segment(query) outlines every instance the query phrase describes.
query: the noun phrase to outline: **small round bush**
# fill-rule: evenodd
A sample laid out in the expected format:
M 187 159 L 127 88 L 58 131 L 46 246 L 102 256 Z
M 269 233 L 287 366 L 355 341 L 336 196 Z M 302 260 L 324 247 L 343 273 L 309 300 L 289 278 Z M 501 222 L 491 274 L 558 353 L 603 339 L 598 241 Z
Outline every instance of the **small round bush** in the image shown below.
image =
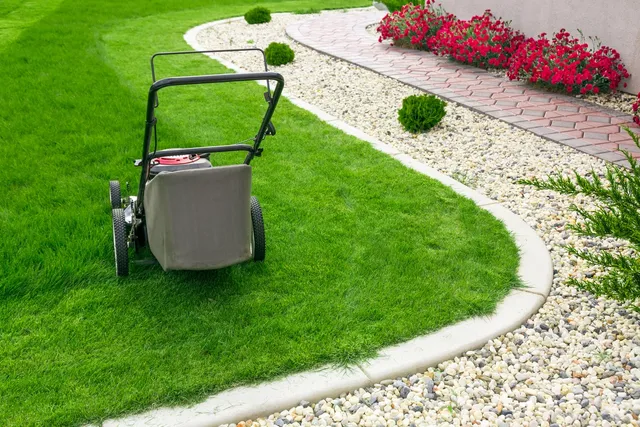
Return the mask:
M 273 42 L 265 49 L 265 53 L 267 64 L 275 66 L 283 65 L 289 63 L 293 61 L 295 56 L 293 51 L 288 45 L 284 43 L 279 43 Z
M 412 95 L 403 100 L 402 108 L 398 112 L 399 116 L 398 118 L 400 122 L 407 131 L 414 133 L 418 133 L 427 131 L 437 125 L 446 114 L 445 107 L 447 103 L 433 95 Z
M 271 21 L 271 16 L 269 10 L 263 7 L 256 7 L 252 9 L 245 13 L 244 18 L 248 24 L 256 24 L 267 23 Z

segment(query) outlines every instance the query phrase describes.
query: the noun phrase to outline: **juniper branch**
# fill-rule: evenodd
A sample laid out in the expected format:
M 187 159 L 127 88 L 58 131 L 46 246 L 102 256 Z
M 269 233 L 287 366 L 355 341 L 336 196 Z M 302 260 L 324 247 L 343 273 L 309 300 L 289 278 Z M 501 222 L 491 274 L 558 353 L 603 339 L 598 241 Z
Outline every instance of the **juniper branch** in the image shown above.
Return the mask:
M 599 202 L 599 207 L 593 211 L 573 205 L 569 207 L 585 221 L 581 224 L 575 224 L 567 227 L 581 235 L 600 237 L 613 237 L 629 241 L 636 249 L 640 251 L 640 166 L 629 152 L 622 151 L 630 166 L 629 170 L 615 166 L 607 165 L 606 173 L 602 176 L 593 171 L 583 177 L 575 170 L 572 178 L 563 176 L 559 173 L 549 176 L 544 181 L 537 178 L 519 180 L 521 184 L 531 185 L 538 189 L 551 190 L 568 195 L 583 195 L 591 197 Z M 626 304 L 640 312 L 640 262 L 636 257 L 615 254 L 605 251 L 598 252 L 578 250 L 574 247 L 567 247 L 570 253 L 586 261 L 589 265 L 602 267 L 607 271 L 602 275 L 586 280 L 570 279 L 570 283 L 598 296 L 607 296 Z M 640 149 L 640 138 L 629 129 L 626 129 L 636 145 Z

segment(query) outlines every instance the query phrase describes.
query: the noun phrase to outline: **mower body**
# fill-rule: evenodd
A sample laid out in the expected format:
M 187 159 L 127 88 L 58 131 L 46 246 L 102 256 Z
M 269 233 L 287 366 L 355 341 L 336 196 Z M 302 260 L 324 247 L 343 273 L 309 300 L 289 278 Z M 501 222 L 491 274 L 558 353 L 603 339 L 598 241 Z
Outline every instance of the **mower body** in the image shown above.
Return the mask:
M 110 181 L 110 188 L 116 273 L 119 277 L 127 275 L 129 270 L 129 248 L 137 250 L 147 246 L 164 270 L 207 270 L 221 268 L 251 260 L 262 261 L 265 256 L 264 224 L 259 203 L 251 193 L 251 161 L 262 153 L 260 144 L 267 135 L 276 135 L 271 120 L 284 86 L 284 79 L 280 74 L 267 71 L 265 62 L 265 72 L 178 77 L 171 77 L 155 81 L 154 59 L 158 56 L 221 52 L 217 51 L 169 52 L 155 54 L 151 60 L 153 83 L 149 89 L 142 158 L 134 163 L 141 171 L 138 195 L 122 198 L 119 181 Z M 268 89 L 264 96 L 268 106 L 251 144 L 239 143 L 224 145 L 157 150 L 156 112 L 158 105 L 158 92 L 167 87 L 193 85 L 241 82 L 246 81 L 266 81 Z M 214 154 L 239 151 L 247 152 L 243 164 L 220 166 L 213 166 L 209 159 Z M 258 49 L 237 49 L 231 51 L 257 51 L 265 53 Z M 275 89 L 271 94 L 270 81 L 277 82 Z M 156 138 L 155 148 L 151 150 L 152 137 Z

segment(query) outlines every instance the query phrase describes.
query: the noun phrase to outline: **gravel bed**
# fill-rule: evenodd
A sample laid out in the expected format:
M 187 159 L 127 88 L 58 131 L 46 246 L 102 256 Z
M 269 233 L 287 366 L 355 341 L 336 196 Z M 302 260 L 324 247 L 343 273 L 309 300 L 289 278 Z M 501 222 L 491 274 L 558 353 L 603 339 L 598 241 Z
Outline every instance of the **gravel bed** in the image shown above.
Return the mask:
M 628 250 L 625 242 L 609 239 L 583 238 L 565 228 L 578 219 L 568 208 L 571 203 L 593 208 L 593 201 L 582 197 L 572 198 L 519 185 L 516 181 L 521 178 L 543 177 L 555 171 L 569 172 L 574 168 L 583 174 L 593 169 L 601 173 L 606 169 L 603 161 L 452 103 L 447 106 L 447 115 L 439 126 L 426 134 L 415 136 L 403 131 L 397 120 L 397 111 L 404 97 L 420 92 L 399 82 L 307 49 L 285 37 L 286 24 L 311 17 L 277 13 L 269 24 L 249 26 L 243 20 L 222 24 L 199 33 L 198 41 L 208 48 L 255 46 L 264 48 L 273 41 L 290 43 L 297 57 L 292 64 L 272 68 L 285 76 L 287 91 L 502 203 L 519 215 L 544 239 L 551 253 L 555 269 L 554 284 L 549 298 L 537 314 L 516 330 L 490 341 L 483 347 L 406 378 L 390 379 L 374 386 L 316 402 L 301 402 L 299 406 L 262 419 L 239 422 L 237 426 L 291 425 L 394 426 L 442 425 L 523 426 L 638 426 L 640 411 L 640 316 L 611 301 L 595 297 L 564 284 L 568 278 L 599 274 L 566 253 L 565 245 L 571 244 L 580 248 Z M 246 70 L 258 71 L 261 62 L 248 56 L 225 56 Z
M 632 106 L 635 101 L 636 101 L 637 97 L 627 93 L 621 92 L 594 95 L 592 94 L 584 96 L 577 96 L 577 97 L 596 104 L 632 115 L 633 115 Z

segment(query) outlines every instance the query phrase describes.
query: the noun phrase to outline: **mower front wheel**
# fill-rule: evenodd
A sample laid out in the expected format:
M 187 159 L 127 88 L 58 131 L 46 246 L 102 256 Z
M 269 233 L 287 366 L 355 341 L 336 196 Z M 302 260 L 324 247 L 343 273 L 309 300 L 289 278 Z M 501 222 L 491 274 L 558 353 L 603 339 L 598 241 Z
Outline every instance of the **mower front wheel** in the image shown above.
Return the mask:
M 128 275 L 129 269 L 129 258 L 128 251 L 126 227 L 124 211 L 122 208 L 112 209 L 113 240 L 116 271 L 116 275 L 120 277 Z
M 251 200 L 252 237 L 252 243 L 253 257 L 254 261 L 264 261 L 266 249 L 265 240 L 265 233 L 263 217 L 260 205 L 256 197 L 252 195 Z
M 122 204 L 121 189 L 119 181 L 109 181 L 110 193 L 110 201 L 112 209 L 122 208 Z

